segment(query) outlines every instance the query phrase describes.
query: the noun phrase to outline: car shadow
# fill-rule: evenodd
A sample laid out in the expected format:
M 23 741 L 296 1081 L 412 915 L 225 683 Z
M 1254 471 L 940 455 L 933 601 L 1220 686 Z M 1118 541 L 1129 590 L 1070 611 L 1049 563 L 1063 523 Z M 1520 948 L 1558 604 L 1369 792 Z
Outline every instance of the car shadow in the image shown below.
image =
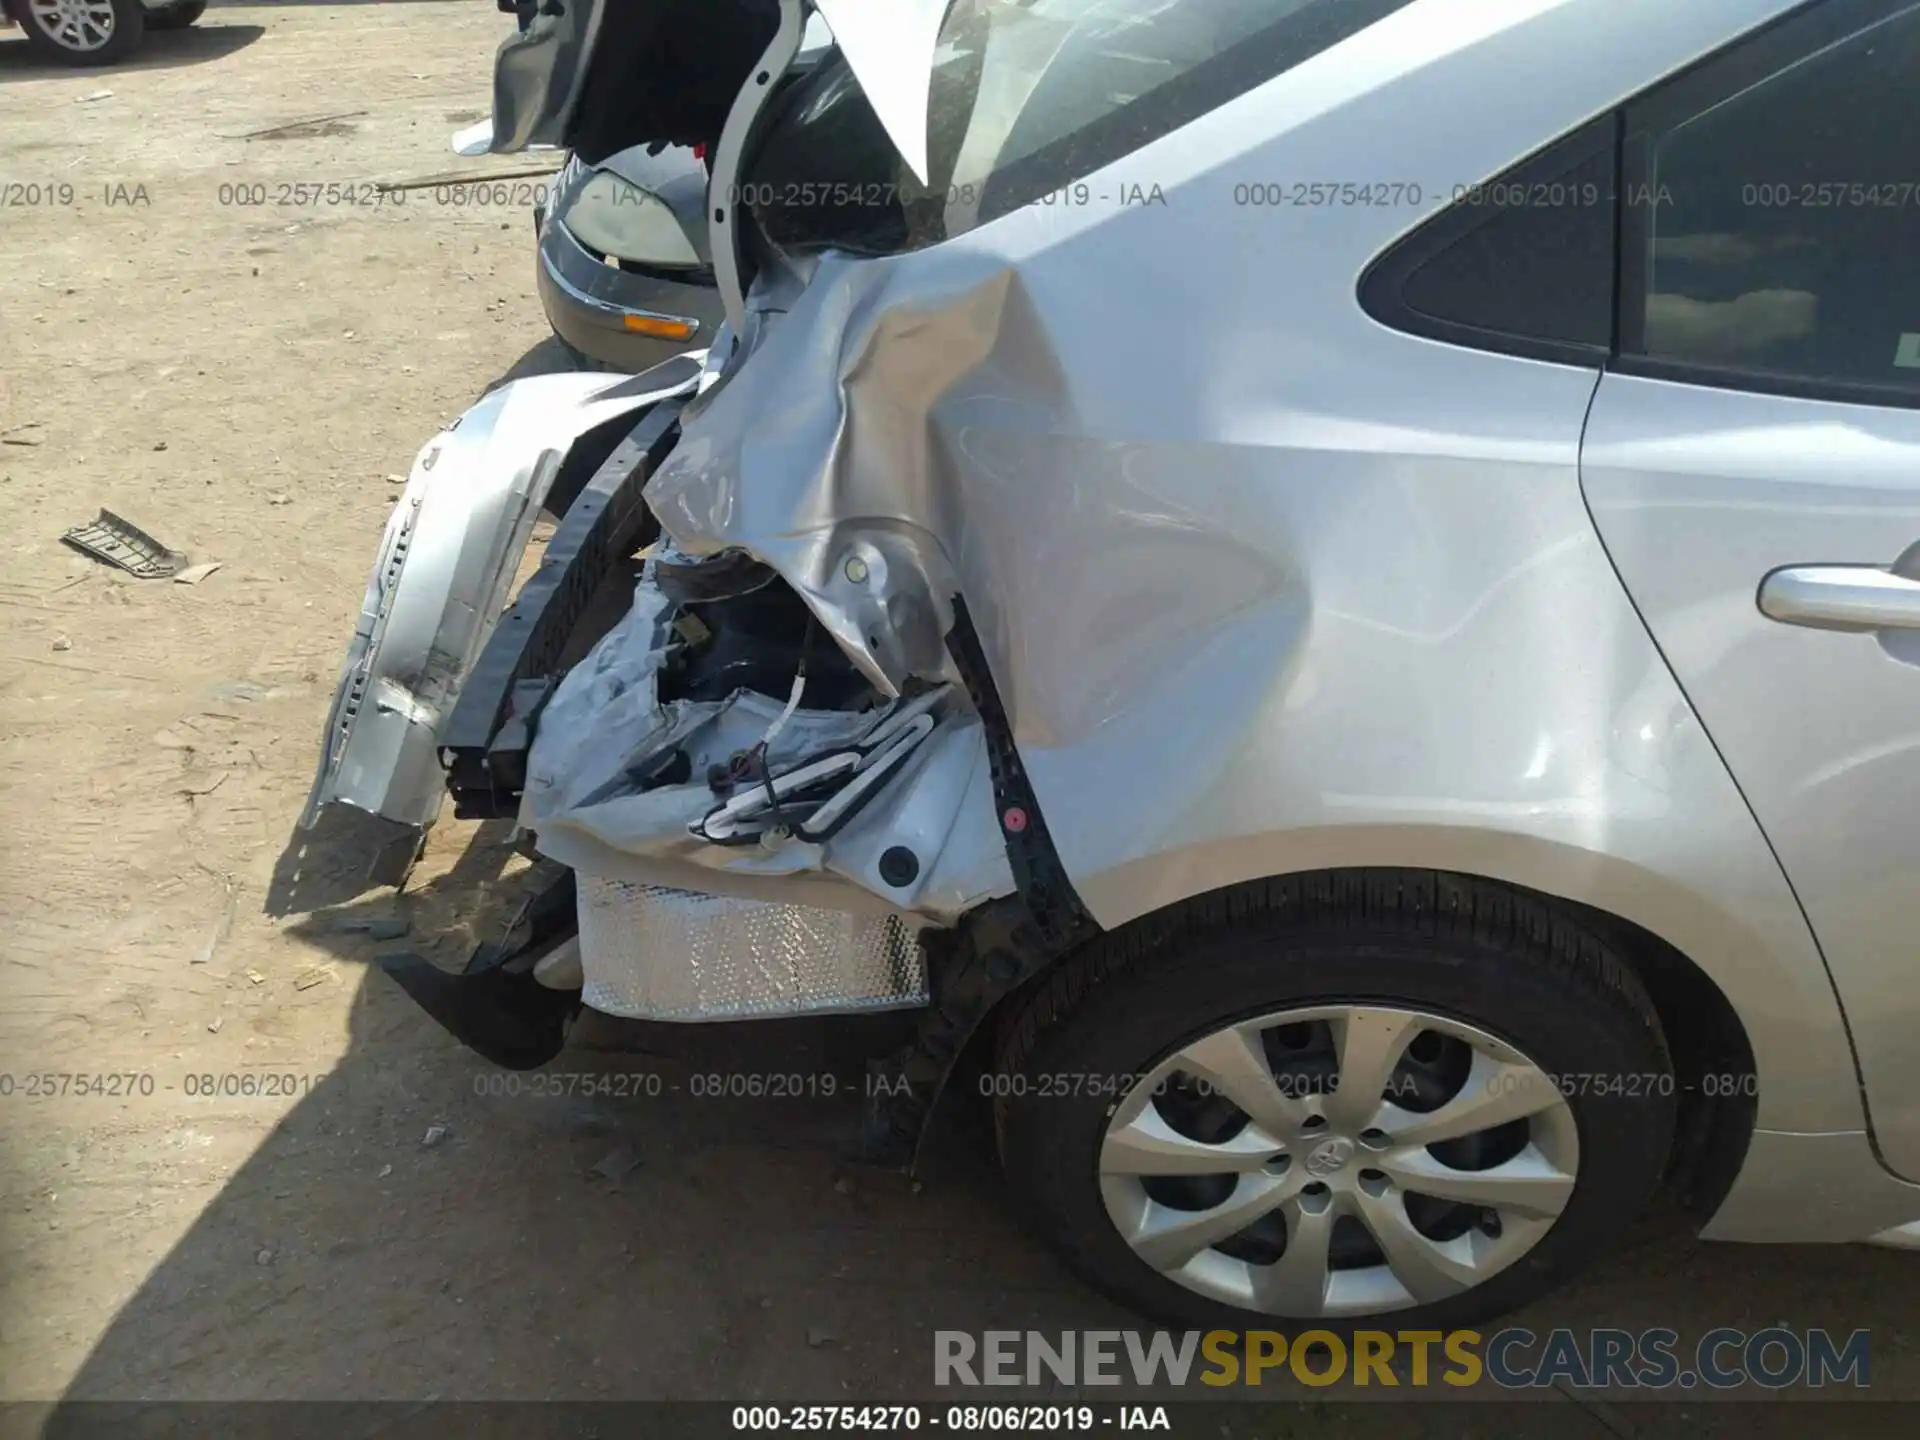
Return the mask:
M 432 850 L 405 892 L 326 907 L 289 927 L 354 976 L 345 1049 L 328 1071 L 303 1077 L 299 1096 L 243 1157 L 117 1312 L 45 1419 L 44 1436 L 256 1432 L 287 1440 L 302 1416 L 334 1433 L 436 1434 L 431 1400 L 977 1403 L 982 1393 L 934 1388 L 936 1330 L 1121 1330 L 1149 1326 L 1079 1283 L 1016 1221 L 997 1172 L 983 1083 L 966 1073 L 939 1114 L 918 1181 L 853 1160 L 871 1058 L 906 1039 L 911 1013 L 670 1026 L 585 1013 L 560 1057 L 538 1072 L 503 1072 L 456 1045 L 376 967 L 383 949 L 407 948 L 451 969 L 510 914 L 539 874 L 519 861 L 508 825 L 487 823 L 443 861 Z M 1920 1257 L 1854 1247 L 1705 1246 L 1678 1212 L 1661 1207 L 1572 1286 L 1511 1318 L 1532 1330 L 1670 1327 L 1691 1341 L 1717 1325 L 1872 1329 L 1875 1395 L 1917 1394 L 1904 1276 L 1920 1280 Z M 181 1187 L 179 1173 L 98 1147 L 61 1186 Z M 1530 1425 L 1504 1434 L 1639 1433 L 1587 1420 L 1589 1403 L 1513 1407 Z M 206 1400 L 407 1401 L 365 1413 L 204 1410 Z M 1408 1433 L 1400 1406 L 1340 1406 L 1338 1430 L 1359 1439 Z M 1073 1389 L 1050 1383 L 991 1396 L 1062 1402 L 1172 1397 L 1166 1388 Z M 195 1134 L 244 1125 L 244 1102 L 203 1103 L 189 1115 Z M 1326 1401 L 1282 1376 L 1250 1398 Z M 546 1413 L 554 1433 L 586 1433 L 576 1411 Z M 635 1416 L 609 1413 L 603 1434 L 635 1429 Z M 1739 1421 L 1742 1440 L 1773 1433 Z
M 209 17 L 189 28 L 167 31 L 148 31 L 135 53 L 120 63 L 101 66 L 69 66 L 47 60 L 25 40 L 18 28 L 0 31 L 0 80 L 32 76 L 104 76 L 133 71 L 177 68 L 217 60 L 249 46 L 266 34 L 264 27 L 252 24 L 216 22 Z
M 236 1413 L 165 1407 L 203 1401 L 656 1400 L 871 1403 L 1004 1400 L 1010 1393 L 934 1389 L 936 1330 L 1124 1330 L 1148 1325 L 1078 1282 L 1016 1220 L 997 1172 L 983 1087 L 965 1073 L 938 1115 L 918 1181 L 852 1161 L 872 1058 L 903 1043 L 911 1014 L 668 1026 L 584 1013 L 561 1056 L 538 1072 L 504 1072 L 458 1046 L 377 967 L 383 955 L 407 950 L 454 970 L 505 921 L 538 878 L 501 821 L 431 844 L 402 889 L 391 890 L 395 857 L 416 858 L 411 835 L 336 806 L 314 832 L 293 831 L 270 881 L 264 908 L 352 984 L 343 1046 L 327 1069 L 293 1074 L 296 1090 L 261 1122 L 258 1099 L 154 1097 L 175 1110 L 121 1144 L 104 1132 L 73 1153 L 60 1188 L 106 1187 L 150 1208 L 219 1177 L 180 1209 L 177 1240 L 128 1293 L 47 1415 L 43 1434 L 236 1433 Z M 1513 1318 L 1531 1329 L 1668 1326 L 1692 1338 L 1717 1325 L 1873 1328 L 1876 1394 L 1920 1395 L 1906 1337 L 1920 1257 L 1854 1248 L 1706 1246 L 1663 1210 L 1572 1286 Z M 1408 1433 L 1395 1405 L 1351 1405 L 1302 1427 L 1359 1437 Z M 1532 1433 L 1628 1433 L 1562 1401 L 1528 1408 Z M 230 1171 L 189 1170 L 159 1141 L 166 1135 L 231 1155 Z M 400 1434 L 409 1412 L 397 1407 L 353 1428 L 339 1412 L 320 1412 L 331 1433 Z M 501 380 L 572 367 L 551 341 L 532 347 Z M 1113 1401 L 1136 1392 L 1041 1386 L 1027 1398 Z M 241 1022 L 284 1044 L 287 1024 L 266 1009 Z M 300 1414 L 275 1410 L 254 1418 L 285 1440 Z M 1281 1380 L 1253 1397 L 1328 1398 Z M 1751 1440 L 1758 1406 L 1723 1409 Z M 433 1411 L 404 1433 L 440 1434 Z M 599 1433 L 646 1432 L 631 1416 Z
M 535 376 L 583 370 L 582 359 L 569 350 L 556 336 L 549 334 L 546 338 L 529 348 L 505 371 L 486 385 L 485 391 L 490 392 L 508 383 Z M 607 372 L 611 381 L 615 377 L 613 372 Z
M 376 967 L 381 951 L 405 946 L 453 969 L 490 918 L 504 920 L 529 882 L 501 825 L 480 826 L 448 867 L 399 895 L 364 899 L 307 916 L 290 928 L 354 977 L 344 1053 L 303 1089 L 120 1308 L 48 1417 L 45 1435 L 79 1435 L 136 1425 L 131 1410 L 84 1402 L 161 1404 L 139 1424 L 150 1434 L 226 1422 L 208 1411 L 167 1411 L 165 1402 L 232 1400 L 610 1399 L 840 1397 L 852 1392 L 925 1390 L 934 1325 L 987 1326 L 1013 1302 L 1069 1324 L 1114 1323 L 1116 1311 L 1078 1287 L 1014 1225 L 1000 1201 L 980 1106 L 956 1105 L 943 1120 L 920 1183 L 854 1162 L 869 1058 L 898 1048 L 915 1022 L 911 1013 L 697 1025 L 654 1024 L 585 1013 L 560 1057 L 540 1072 L 502 1072 L 457 1046 Z M 222 1107 L 201 1103 L 191 1127 L 218 1133 Z
M 265 914 L 278 918 L 341 906 L 374 889 L 402 885 L 411 869 L 421 840 L 416 829 L 343 805 L 331 805 L 321 812 L 312 831 L 294 826 L 276 862 L 264 907 Z

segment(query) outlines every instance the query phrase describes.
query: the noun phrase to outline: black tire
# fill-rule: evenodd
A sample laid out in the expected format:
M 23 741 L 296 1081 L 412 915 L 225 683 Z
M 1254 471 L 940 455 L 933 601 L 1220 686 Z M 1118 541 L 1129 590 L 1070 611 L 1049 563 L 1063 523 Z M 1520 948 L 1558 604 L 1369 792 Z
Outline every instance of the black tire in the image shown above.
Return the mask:
M 21 5 L 17 18 L 28 41 L 39 54 L 58 63 L 71 66 L 97 66 L 115 63 L 124 59 L 138 49 L 144 37 L 146 19 L 141 0 L 102 0 L 111 6 L 112 31 L 105 43 L 92 50 L 71 48 L 42 27 L 41 19 L 29 5 Z
M 995 1090 L 996 1127 L 1008 1180 L 1031 1221 L 1077 1273 L 1110 1296 L 1158 1321 L 1199 1329 L 1284 1326 L 1289 1321 L 1203 1296 L 1163 1276 L 1135 1255 L 1105 1212 L 1096 1177 L 1101 1141 L 1117 1100 L 1113 1093 L 1041 1094 L 1042 1077 L 1134 1075 L 1231 1021 L 1306 1005 L 1354 1001 L 1392 1003 L 1465 1022 L 1520 1049 L 1569 1091 L 1565 1076 L 1672 1076 L 1658 1015 L 1638 979 L 1599 938 L 1533 895 L 1468 877 L 1420 871 L 1357 871 L 1279 880 L 1194 903 L 1104 937 L 1050 971 L 1001 1031 Z M 1652 1196 L 1668 1157 L 1675 1112 L 1671 1083 L 1640 1081 L 1634 1093 L 1568 1093 L 1581 1147 L 1577 1183 L 1557 1221 L 1531 1251 L 1475 1288 L 1417 1307 L 1384 1311 L 1377 1320 L 1388 1329 L 1449 1329 L 1512 1310 L 1562 1282 L 1609 1248 Z M 1300 1322 L 1342 1334 L 1377 1322 L 1351 1315 Z
M 169 31 L 187 28 L 202 17 L 207 7 L 206 0 L 177 0 L 179 2 L 150 10 L 146 17 L 146 28 L 155 31 Z

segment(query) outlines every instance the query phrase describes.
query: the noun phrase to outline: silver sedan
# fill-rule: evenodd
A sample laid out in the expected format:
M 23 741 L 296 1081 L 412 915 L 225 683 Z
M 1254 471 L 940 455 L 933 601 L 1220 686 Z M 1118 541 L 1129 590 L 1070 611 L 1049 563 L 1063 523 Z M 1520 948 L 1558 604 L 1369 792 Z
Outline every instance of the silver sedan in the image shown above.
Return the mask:
M 890 1120 L 911 1138 L 962 1054 L 982 1054 L 1009 1186 L 1077 1270 L 1137 1309 L 1199 1328 L 1270 1318 L 1444 1329 L 1520 1306 L 1607 1250 L 1660 1186 L 1676 1191 L 1714 1240 L 1920 1242 L 1920 423 L 1920 0 L 1089 0 L 819 1 L 837 48 L 790 74 L 805 3 L 741 3 L 764 21 L 713 150 L 709 251 L 726 320 L 700 370 L 519 411 L 527 454 L 646 411 L 550 547 L 540 595 L 584 592 L 651 527 L 659 542 L 625 622 L 569 669 L 566 617 L 536 594 L 470 667 L 380 723 L 426 726 L 464 803 L 518 816 L 597 908 L 548 992 L 631 1015 L 688 988 L 693 942 L 621 946 L 665 887 L 906 923 L 925 940 L 916 965 L 859 973 L 820 954 L 729 971 L 805 976 L 804 990 L 699 994 L 700 1018 L 933 999 Z M 410 551 L 492 557 L 450 607 L 475 655 L 474 606 L 518 559 L 507 520 L 461 546 L 459 501 Z M 415 991 L 462 1038 L 539 1064 L 565 1029 L 501 1038 L 502 989 L 479 1036 L 436 978 Z M 510 129 L 565 142 L 571 82 L 545 76 Z M 879 734 L 914 705 L 925 752 L 874 775 Z M 391 781 L 346 717 L 330 734 L 334 770 Z M 347 696 L 381 689 L 374 591 Z M 658 74 L 642 85 L 661 133 L 693 127 Z M 603 513 L 637 516 L 614 551 L 592 542 Z M 417 769 L 394 818 L 431 816 Z M 450 465 L 417 486 L 476 488 Z M 489 465 L 484 417 L 460 441 Z

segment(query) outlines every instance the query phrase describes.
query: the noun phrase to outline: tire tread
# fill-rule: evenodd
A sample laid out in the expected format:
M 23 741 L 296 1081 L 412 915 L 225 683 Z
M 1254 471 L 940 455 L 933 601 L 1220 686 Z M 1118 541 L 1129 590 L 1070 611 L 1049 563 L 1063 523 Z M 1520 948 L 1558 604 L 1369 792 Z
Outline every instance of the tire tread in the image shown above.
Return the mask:
M 1450 938 L 1493 949 L 1522 952 L 1558 970 L 1647 1034 L 1666 1055 L 1664 1036 L 1654 1004 L 1633 970 L 1596 934 L 1550 900 L 1495 881 L 1441 870 L 1369 868 L 1276 877 L 1203 895 L 1110 932 L 1055 964 L 1001 1029 L 995 1068 L 1001 1073 L 1019 1073 L 1047 1034 L 1070 1018 L 1099 989 L 1197 938 L 1230 939 L 1281 920 L 1294 930 L 1356 934 L 1390 927 L 1437 939 Z

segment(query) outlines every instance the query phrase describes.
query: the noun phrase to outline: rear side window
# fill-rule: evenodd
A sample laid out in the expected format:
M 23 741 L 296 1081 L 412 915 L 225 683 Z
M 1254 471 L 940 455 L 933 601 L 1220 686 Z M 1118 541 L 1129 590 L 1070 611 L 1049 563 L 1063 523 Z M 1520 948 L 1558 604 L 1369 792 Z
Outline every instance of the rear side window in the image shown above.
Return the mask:
M 1678 80 L 1627 114 L 1621 368 L 1740 388 L 1908 403 L 1920 398 L 1920 86 L 1920 5 L 1913 0 L 1831 0 Z
M 1608 357 L 1612 341 L 1614 308 L 1617 121 L 1609 115 L 1540 152 L 1490 181 L 1457 187 L 1448 208 L 1387 251 L 1361 277 L 1360 303 L 1375 319 L 1398 329 L 1461 345 L 1572 363 L 1599 364 Z
M 956 0 L 943 23 L 932 76 L 928 121 L 930 184 L 922 186 L 902 165 L 843 61 L 835 57 L 790 89 L 742 183 L 742 198 L 771 239 L 788 249 L 838 248 L 881 254 L 933 244 L 1070 187 L 1110 163 L 1356 34 L 1413 0 Z

